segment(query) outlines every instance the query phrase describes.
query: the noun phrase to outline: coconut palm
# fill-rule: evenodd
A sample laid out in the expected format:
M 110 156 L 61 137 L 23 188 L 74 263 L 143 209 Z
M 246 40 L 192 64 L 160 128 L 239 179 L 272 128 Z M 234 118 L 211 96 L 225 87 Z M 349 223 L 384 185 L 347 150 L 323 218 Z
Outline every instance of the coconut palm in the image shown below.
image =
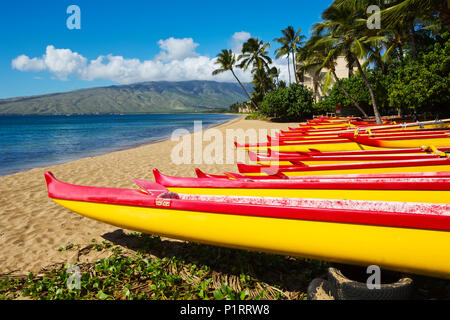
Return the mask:
M 270 47 L 270 43 L 264 43 L 263 41 L 256 38 L 250 38 L 243 44 L 242 49 L 242 54 L 238 56 L 238 61 L 240 61 L 239 67 L 243 69 L 244 71 L 248 69 L 249 66 L 252 66 L 252 74 L 257 70 L 260 72 L 270 70 L 270 64 L 272 63 L 272 59 L 268 55 L 269 52 L 266 50 Z M 263 92 L 268 92 L 264 82 L 262 82 L 262 88 Z
M 367 28 L 366 20 L 357 15 L 362 13 L 355 8 L 351 8 L 347 6 L 334 6 L 332 5 L 323 12 L 322 16 L 324 21 L 314 25 L 313 30 L 313 34 L 321 39 L 317 40 L 317 45 L 323 45 L 332 49 L 334 55 L 338 55 L 350 56 L 356 65 L 361 76 L 370 94 L 375 117 L 378 124 L 383 123 L 378 109 L 373 89 L 359 60 L 367 56 L 367 46 L 376 41 L 380 41 L 380 36 L 373 31 Z
M 355 99 L 353 99 L 349 93 L 345 89 L 336 73 L 336 61 L 339 55 L 339 52 L 320 40 L 323 38 L 316 36 L 312 36 L 306 44 L 301 54 L 297 56 L 301 70 L 312 74 L 313 79 L 314 95 L 316 98 L 318 94 L 318 89 L 323 81 L 322 92 L 327 92 L 329 86 L 333 80 L 348 99 L 350 100 L 354 107 L 358 109 L 364 117 L 368 117 L 366 113 Z M 328 70 L 323 78 L 322 76 L 322 70 Z
M 291 54 L 295 78 L 297 84 L 299 81 L 298 74 L 296 68 L 296 55 L 302 46 L 305 36 L 301 35 L 301 29 L 296 30 L 291 26 L 289 26 L 281 31 L 284 37 L 273 39 L 289 49 Z
M 395 25 L 399 21 L 403 21 L 408 19 L 421 17 L 428 14 L 438 14 L 440 19 L 446 24 L 449 32 L 450 32 L 450 8 L 448 0 L 404 0 L 402 1 L 396 1 L 395 0 L 396 4 L 382 11 L 382 17 L 387 25 Z
M 284 56 L 287 56 L 288 67 L 289 85 L 291 82 L 290 63 L 290 56 L 291 50 L 289 45 L 285 40 L 281 38 L 278 38 L 273 40 L 278 42 L 283 45 L 282 46 L 275 50 L 276 57 L 277 59 Z
M 256 109 L 257 111 L 258 107 L 257 104 L 253 101 L 248 92 L 236 75 L 233 68 L 234 68 L 236 62 L 236 58 L 234 53 L 233 53 L 231 49 L 223 49 L 221 53 L 219 53 L 215 62 L 216 65 L 217 63 L 220 67 L 212 72 L 213 75 L 217 75 L 224 72 L 228 71 L 232 71 L 231 72 L 253 105 Z
M 256 38 L 250 38 L 242 45 L 242 54 L 238 56 L 238 61 L 240 61 L 239 67 L 244 69 L 244 72 L 251 65 L 256 68 L 260 69 L 264 68 L 269 69 L 269 66 L 272 62 L 271 58 L 268 55 L 269 52 L 266 50 L 270 47 L 270 43 L 264 43 L 263 41 Z
M 252 69 L 253 79 L 252 83 L 254 88 L 254 92 L 252 93 L 256 100 L 262 100 L 263 98 L 269 90 L 273 90 L 276 86 L 277 78 L 278 80 L 279 72 L 275 66 L 269 69 L 259 69 L 255 67 Z
M 381 17 L 383 28 L 395 33 L 399 31 L 396 37 L 399 40 L 404 34 L 406 30 L 409 35 L 411 46 L 412 58 L 417 59 L 416 30 L 417 21 L 424 17 L 436 15 L 446 24 L 450 33 L 450 8 L 448 0 L 392 0 L 388 1 L 360 0 L 335 0 L 333 5 L 337 7 L 342 7 L 344 6 L 363 11 L 371 4 L 376 4 L 382 9 L 381 13 Z M 399 43 L 403 41 L 398 41 Z

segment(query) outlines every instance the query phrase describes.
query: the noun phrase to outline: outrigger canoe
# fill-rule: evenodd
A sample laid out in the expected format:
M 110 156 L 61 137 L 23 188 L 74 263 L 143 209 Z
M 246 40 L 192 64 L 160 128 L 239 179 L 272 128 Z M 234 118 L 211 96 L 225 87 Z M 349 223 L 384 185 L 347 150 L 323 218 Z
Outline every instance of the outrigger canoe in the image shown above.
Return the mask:
M 294 165 L 298 164 L 313 165 L 321 165 L 345 163 L 379 162 L 392 161 L 418 160 L 437 159 L 442 158 L 442 156 L 435 154 L 416 154 L 414 155 L 401 154 L 397 155 L 379 155 L 357 156 L 319 156 L 317 157 L 305 156 L 283 157 L 283 160 L 272 157 L 257 155 L 256 163 L 264 165 Z
M 271 152 L 267 154 L 253 152 L 249 150 L 248 152 L 250 160 L 255 161 L 259 164 L 268 165 L 284 165 L 297 164 L 300 162 L 307 165 L 316 164 L 326 164 L 347 163 L 364 162 L 387 161 L 417 160 L 422 159 L 445 158 L 449 156 L 450 148 L 433 148 L 433 152 L 425 151 L 422 149 L 397 149 L 391 150 L 385 149 L 381 150 L 363 151 L 333 152 L 327 152 L 287 153 Z M 396 154 L 395 150 L 401 151 Z
M 355 142 L 366 146 L 370 146 L 378 148 L 415 148 L 420 147 L 424 145 L 433 145 L 436 147 L 446 147 L 450 146 L 450 134 L 443 134 L 429 135 L 425 137 L 417 136 L 419 137 L 382 137 L 372 136 L 374 137 L 356 135 L 349 133 L 341 133 L 339 136 L 346 138 Z
M 412 155 L 423 154 L 437 154 L 443 156 L 450 152 L 450 147 L 437 148 L 433 146 L 424 146 L 420 148 L 389 149 L 369 150 L 341 151 L 334 151 L 322 152 L 313 149 L 307 152 L 281 152 L 273 151 L 269 148 L 266 153 L 257 153 L 250 151 L 248 151 L 251 160 L 256 161 L 258 155 L 264 155 L 275 158 L 283 160 L 283 157 L 304 156 L 316 157 L 327 156 L 358 156 L 381 155 L 391 155 L 408 154 Z
M 278 144 L 265 143 L 245 144 L 240 144 L 237 142 L 235 142 L 235 146 L 242 149 L 264 151 L 269 148 L 276 151 L 289 152 L 301 152 L 310 151 L 311 149 L 318 150 L 322 152 L 331 151 L 341 151 L 364 150 L 368 150 L 381 149 L 378 147 L 368 146 L 357 143 L 346 138 L 341 139 L 331 139 L 327 140 L 302 142 L 297 142 L 291 143 L 285 142 Z
M 305 177 L 301 179 L 289 180 L 284 179 L 254 180 L 248 179 L 244 180 L 220 179 L 216 177 L 206 178 L 194 178 L 176 177 L 165 175 L 155 169 L 153 171 L 156 182 L 173 192 L 188 194 L 219 195 L 248 196 L 274 197 L 329 199 L 366 200 L 415 202 L 428 203 L 443 203 L 450 204 L 450 178 L 382 178 L 374 179 L 356 178 L 338 179 Z M 137 185 L 145 189 L 152 183 L 144 180 L 133 180 Z
M 450 171 L 450 158 L 438 158 L 440 159 L 416 160 L 393 161 L 358 163 L 351 163 L 324 165 L 305 165 L 300 163 L 295 165 L 249 165 L 238 162 L 238 168 L 239 172 L 249 176 L 273 174 L 280 172 L 288 176 L 322 175 L 343 174 L 363 174 L 403 172 L 416 172 L 439 171 Z
M 386 269 L 450 278 L 450 257 L 448 250 L 450 243 L 450 206 L 446 204 L 437 204 L 344 200 L 318 200 L 287 198 L 241 197 L 169 194 L 165 188 L 155 183 L 147 190 L 140 190 L 88 187 L 69 184 L 57 180 L 52 174 L 45 173 L 49 197 L 62 206 L 83 216 L 122 228 L 178 239 L 227 247 L 258 251 L 366 266 L 374 264 Z
M 386 130 L 396 130 L 401 129 L 405 130 L 414 129 L 442 129 L 450 127 L 450 119 L 441 120 L 420 122 L 409 123 L 395 124 L 368 126 L 365 125 L 361 126 L 347 126 L 332 128 L 321 128 L 315 129 L 304 127 L 292 128 L 289 130 L 281 130 L 281 134 L 292 134 L 305 133 L 309 134 L 324 133 L 324 132 L 331 133 L 335 133 L 344 130 L 348 131 L 357 129 L 364 130 L 370 129 L 371 131 Z
M 433 145 L 437 147 L 446 147 L 450 146 L 450 132 L 438 133 L 414 133 L 382 134 L 378 139 L 373 138 L 368 135 L 360 135 L 348 132 L 346 133 L 340 133 L 338 138 L 299 138 L 294 141 L 284 140 L 277 140 L 271 139 L 265 143 L 256 143 L 240 144 L 235 142 L 236 148 L 244 148 L 248 150 L 266 150 L 269 148 L 280 151 L 307 151 L 311 149 L 317 149 L 323 152 L 330 151 L 341 151 L 364 150 L 387 148 L 417 148 L 426 145 Z
M 446 134 L 450 133 L 450 131 L 448 130 L 424 129 L 426 130 L 388 130 L 378 131 L 373 134 L 371 130 L 356 132 L 358 135 L 362 135 L 373 136 L 376 134 L 377 138 L 382 137 L 406 136 L 425 135 Z M 304 141 L 309 140 L 332 139 L 342 139 L 339 134 L 346 133 L 350 133 L 347 131 L 343 131 L 343 132 L 331 134 L 324 133 L 315 135 L 307 135 L 303 134 L 293 135 L 275 135 L 275 137 L 267 136 L 268 141 Z
M 297 180 L 312 179 L 368 179 L 402 179 L 425 178 L 450 178 L 450 171 L 441 171 L 419 172 L 397 173 L 386 173 L 364 174 L 345 174 L 323 175 L 293 176 L 287 176 L 279 172 L 273 175 L 255 176 L 251 177 L 237 173 L 231 172 L 226 172 L 222 175 L 209 174 L 204 172 L 197 168 L 196 167 L 195 171 L 198 178 L 219 179 L 227 179 L 247 181 L 275 179 Z

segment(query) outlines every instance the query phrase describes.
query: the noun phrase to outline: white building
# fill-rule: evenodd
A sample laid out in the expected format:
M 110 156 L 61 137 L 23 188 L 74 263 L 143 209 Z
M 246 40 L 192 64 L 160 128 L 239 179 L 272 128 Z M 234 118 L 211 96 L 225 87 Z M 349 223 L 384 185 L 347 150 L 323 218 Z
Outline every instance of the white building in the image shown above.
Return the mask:
M 322 72 L 317 76 L 313 69 L 304 73 L 304 80 L 303 84 L 315 93 L 315 102 L 319 101 L 325 95 L 322 90 L 323 90 L 323 86 L 325 77 L 329 70 L 325 68 L 320 71 Z M 349 77 L 349 70 L 345 56 L 339 56 L 336 61 L 335 70 L 336 74 L 339 79 L 345 79 Z M 331 89 L 334 82 L 334 77 L 332 77 L 332 81 L 328 88 Z M 353 68 L 353 74 L 358 71 L 356 64 Z

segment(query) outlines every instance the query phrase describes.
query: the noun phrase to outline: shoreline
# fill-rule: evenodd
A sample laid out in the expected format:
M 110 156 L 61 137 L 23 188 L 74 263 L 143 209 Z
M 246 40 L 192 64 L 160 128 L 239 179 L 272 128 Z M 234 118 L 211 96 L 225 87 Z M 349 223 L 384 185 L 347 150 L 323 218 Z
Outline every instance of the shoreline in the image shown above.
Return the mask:
M 50 166 L 54 166 L 64 164 L 83 159 L 87 158 L 91 158 L 100 156 L 115 152 L 123 151 L 157 143 L 163 142 L 171 139 L 170 134 L 169 136 L 162 138 L 126 146 L 109 149 L 105 148 L 104 152 L 102 151 L 97 154 L 93 151 L 86 152 L 86 154 L 83 154 L 78 157 L 70 158 L 66 160 L 61 160 L 48 163 L 45 165 L 38 165 L 34 167 L 30 168 L 21 169 L 18 171 L 13 173 L 9 173 L 4 175 L 0 174 L 0 178 L 1 178 L 20 173 L 27 172 L 34 169 L 44 168 Z M 216 123 L 211 124 L 203 128 L 202 131 L 204 131 L 213 128 L 218 128 L 222 126 L 244 117 L 245 116 L 238 116 L 237 118 L 226 121 L 220 121 Z M 187 134 L 192 134 L 195 132 L 191 131 Z M 233 115 L 232 113 L 228 115 Z
M 131 179 L 141 179 L 154 181 L 152 169 L 157 168 L 163 173 L 177 176 L 194 177 L 196 167 L 212 174 L 220 174 L 226 171 L 237 172 L 236 164 L 188 164 L 176 165 L 172 164 L 170 156 L 172 148 L 180 142 L 167 139 L 159 142 L 148 143 L 141 146 L 113 152 L 97 156 L 84 158 L 60 164 L 46 166 L 0 177 L 0 243 L 0 274 L 19 272 L 38 272 L 47 266 L 58 263 L 71 264 L 78 261 L 77 252 L 72 250 L 62 251 L 57 250 L 70 244 L 90 245 L 93 238 L 99 243 L 115 235 L 119 228 L 85 218 L 60 207 L 48 197 L 44 176 L 44 171 L 52 171 L 58 179 L 68 183 L 90 186 L 137 189 Z M 292 124 L 286 123 L 281 124 L 255 120 L 245 120 L 243 116 L 220 124 L 213 127 L 223 133 L 228 129 L 270 129 L 282 129 Z M 226 143 L 213 142 L 226 151 Z M 235 152 L 234 145 L 229 147 L 231 152 Z M 204 143 L 203 149 L 211 143 Z M 193 131 L 187 135 L 194 136 Z M 91 257 L 95 260 L 99 257 Z

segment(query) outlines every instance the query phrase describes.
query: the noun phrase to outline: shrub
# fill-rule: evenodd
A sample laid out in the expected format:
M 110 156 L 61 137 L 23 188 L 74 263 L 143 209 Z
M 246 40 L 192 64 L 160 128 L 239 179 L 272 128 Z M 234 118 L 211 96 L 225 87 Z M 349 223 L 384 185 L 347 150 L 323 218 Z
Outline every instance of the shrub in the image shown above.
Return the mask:
M 327 98 L 325 98 L 314 104 L 313 105 L 312 107 L 314 115 L 325 115 L 328 113 L 335 113 L 336 109 L 336 106 L 331 99 Z
M 286 120 L 300 120 L 312 115 L 313 111 L 312 105 L 313 103 L 313 92 L 301 84 L 294 84 L 287 88 L 280 88 L 269 93 L 265 96 L 260 106 L 260 113 L 266 116 Z
M 392 70 L 389 77 L 389 83 L 387 96 L 390 106 L 395 107 L 399 107 L 406 111 L 428 112 L 439 113 L 446 115 L 450 113 L 448 110 L 448 102 L 450 99 L 450 39 L 443 47 L 440 43 L 435 44 L 432 50 L 422 55 L 416 60 L 409 59 Z

